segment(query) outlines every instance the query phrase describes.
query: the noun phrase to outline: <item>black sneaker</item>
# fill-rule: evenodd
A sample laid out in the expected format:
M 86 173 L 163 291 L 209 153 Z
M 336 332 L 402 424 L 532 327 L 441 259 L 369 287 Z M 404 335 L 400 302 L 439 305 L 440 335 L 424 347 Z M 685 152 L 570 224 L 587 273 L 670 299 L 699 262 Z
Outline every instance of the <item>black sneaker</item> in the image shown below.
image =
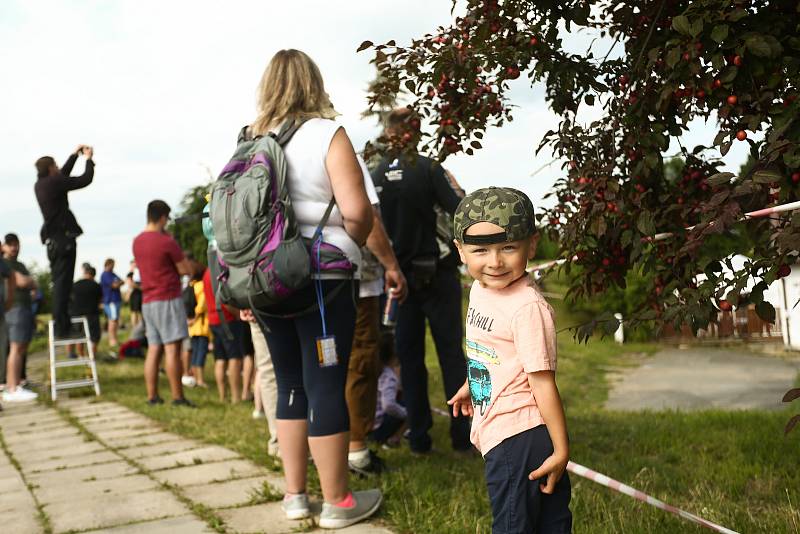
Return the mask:
M 164 400 L 157 395 L 156 396 L 152 398 L 147 400 L 148 405 L 153 406 L 159 405 L 164 403 Z
M 185 398 L 179 398 L 181 399 L 176 399 L 172 401 L 172 406 L 181 406 L 189 408 L 196 408 L 197 406 L 196 404 L 189 400 Z
M 386 470 L 386 465 L 383 459 L 382 459 L 373 451 L 369 449 L 369 462 L 364 466 L 358 466 L 353 463 L 354 462 L 348 461 L 349 470 L 353 473 L 363 477 L 367 477 L 379 474 Z

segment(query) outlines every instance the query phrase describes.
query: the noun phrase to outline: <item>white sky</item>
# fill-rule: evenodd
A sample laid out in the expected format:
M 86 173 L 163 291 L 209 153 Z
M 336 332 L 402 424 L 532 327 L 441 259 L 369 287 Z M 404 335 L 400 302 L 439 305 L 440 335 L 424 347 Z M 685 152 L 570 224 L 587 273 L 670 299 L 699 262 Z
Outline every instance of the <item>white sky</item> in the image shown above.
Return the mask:
M 266 63 L 279 48 L 298 48 L 308 53 L 319 65 L 334 104 L 357 149 L 379 132 L 375 122 L 359 119 L 366 106 L 366 85 L 374 76 L 370 52 L 354 52 L 362 41 L 405 43 L 452 21 L 448 0 L 391 2 L 382 0 L 337 2 L 311 1 L 278 2 L 134 1 L 4 1 L 0 5 L 0 72 L 4 81 L 0 110 L 0 142 L 3 166 L 0 170 L 0 233 L 17 232 L 22 240 L 21 260 L 46 266 L 46 255 L 37 235 L 42 219 L 33 192 L 36 158 L 51 154 L 61 164 L 79 142 L 95 146 L 96 173 L 93 185 L 70 194 L 70 205 L 85 233 L 79 239 L 77 265 L 86 260 L 99 267 L 107 256 L 116 258 L 119 272 L 128 267 L 131 241 L 144 225 L 146 203 L 155 198 L 164 199 L 175 208 L 186 189 L 208 181 L 205 163 L 216 175 L 232 152 L 239 127 L 253 120 L 256 86 Z M 560 171 L 557 163 L 531 177 L 531 173 L 552 160 L 547 153 L 534 158 L 534 151 L 544 133 L 557 125 L 557 118 L 547 109 L 540 86 L 531 90 L 525 75 L 516 81 L 511 96 L 518 107 L 514 122 L 486 134 L 482 150 L 472 157 L 462 155 L 448 159 L 446 165 L 468 191 L 488 185 L 509 185 L 525 190 L 537 205 Z M 688 143 L 707 141 L 716 131 L 700 125 Z M 734 172 L 746 155 L 744 146 L 736 146 L 729 156 Z M 571 44 L 584 49 L 589 37 L 571 37 Z

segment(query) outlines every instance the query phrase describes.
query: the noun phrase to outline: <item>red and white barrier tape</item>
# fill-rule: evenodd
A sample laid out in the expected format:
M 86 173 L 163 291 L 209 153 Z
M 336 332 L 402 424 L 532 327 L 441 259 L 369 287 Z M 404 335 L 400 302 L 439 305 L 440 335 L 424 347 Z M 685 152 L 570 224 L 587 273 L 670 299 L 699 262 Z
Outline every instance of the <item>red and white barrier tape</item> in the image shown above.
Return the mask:
M 727 534 L 739 534 L 739 533 L 690 513 L 667 504 L 660 500 L 648 495 L 643 492 L 609 477 L 603 474 L 569 460 L 567 470 L 572 473 L 597 483 L 611 489 L 668 512 L 715 531 Z M 432 407 L 431 410 L 438 415 L 446 417 L 450 416 L 449 412 L 437 407 Z
M 738 534 L 737 532 L 709 521 L 690 513 L 667 504 L 641 491 L 574 462 L 570 461 L 567 466 L 567 470 L 577 475 L 593 481 L 618 492 L 629 496 L 663 510 L 715 531 L 727 534 Z
M 739 221 L 740 222 L 756 218 L 766 217 L 775 214 L 800 209 L 800 201 L 793 202 L 745 213 Z M 552 267 L 566 263 L 567 259 L 559 259 L 532 266 L 527 269 L 528 272 L 539 271 L 548 269 Z M 674 236 L 672 232 L 657 233 L 652 237 L 643 238 L 643 240 L 653 242 L 664 240 Z M 690 232 L 696 226 L 691 226 L 684 229 Z M 573 261 L 577 259 L 577 256 L 572 258 Z M 709 224 L 713 225 L 713 221 Z

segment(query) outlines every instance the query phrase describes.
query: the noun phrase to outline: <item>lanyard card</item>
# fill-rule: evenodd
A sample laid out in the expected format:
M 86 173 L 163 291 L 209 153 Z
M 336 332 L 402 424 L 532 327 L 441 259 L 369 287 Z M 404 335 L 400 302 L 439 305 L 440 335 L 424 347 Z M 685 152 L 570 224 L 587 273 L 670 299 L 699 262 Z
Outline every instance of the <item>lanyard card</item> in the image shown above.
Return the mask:
M 339 361 L 336 347 L 335 336 L 321 336 L 316 339 L 316 343 L 318 355 L 318 359 L 320 367 L 329 367 L 338 365 Z

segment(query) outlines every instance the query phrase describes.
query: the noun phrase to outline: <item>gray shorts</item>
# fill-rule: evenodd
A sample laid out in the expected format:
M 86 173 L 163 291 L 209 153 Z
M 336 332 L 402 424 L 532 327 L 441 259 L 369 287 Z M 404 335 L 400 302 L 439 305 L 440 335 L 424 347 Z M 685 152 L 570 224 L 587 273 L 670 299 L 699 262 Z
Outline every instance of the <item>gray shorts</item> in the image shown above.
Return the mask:
M 34 317 L 31 309 L 26 306 L 13 306 L 6 314 L 6 320 L 8 325 L 9 341 L 17 343 L 30 343 L 33 335 L 34 325 Z
M 179 297 L 171 300 L 150 302 L 142 304 L 142 313 L 146 328 L 146 337 L 149 345 L 162 345 L 178 341 L 188 337 L 187 319 L 182 299 Z

